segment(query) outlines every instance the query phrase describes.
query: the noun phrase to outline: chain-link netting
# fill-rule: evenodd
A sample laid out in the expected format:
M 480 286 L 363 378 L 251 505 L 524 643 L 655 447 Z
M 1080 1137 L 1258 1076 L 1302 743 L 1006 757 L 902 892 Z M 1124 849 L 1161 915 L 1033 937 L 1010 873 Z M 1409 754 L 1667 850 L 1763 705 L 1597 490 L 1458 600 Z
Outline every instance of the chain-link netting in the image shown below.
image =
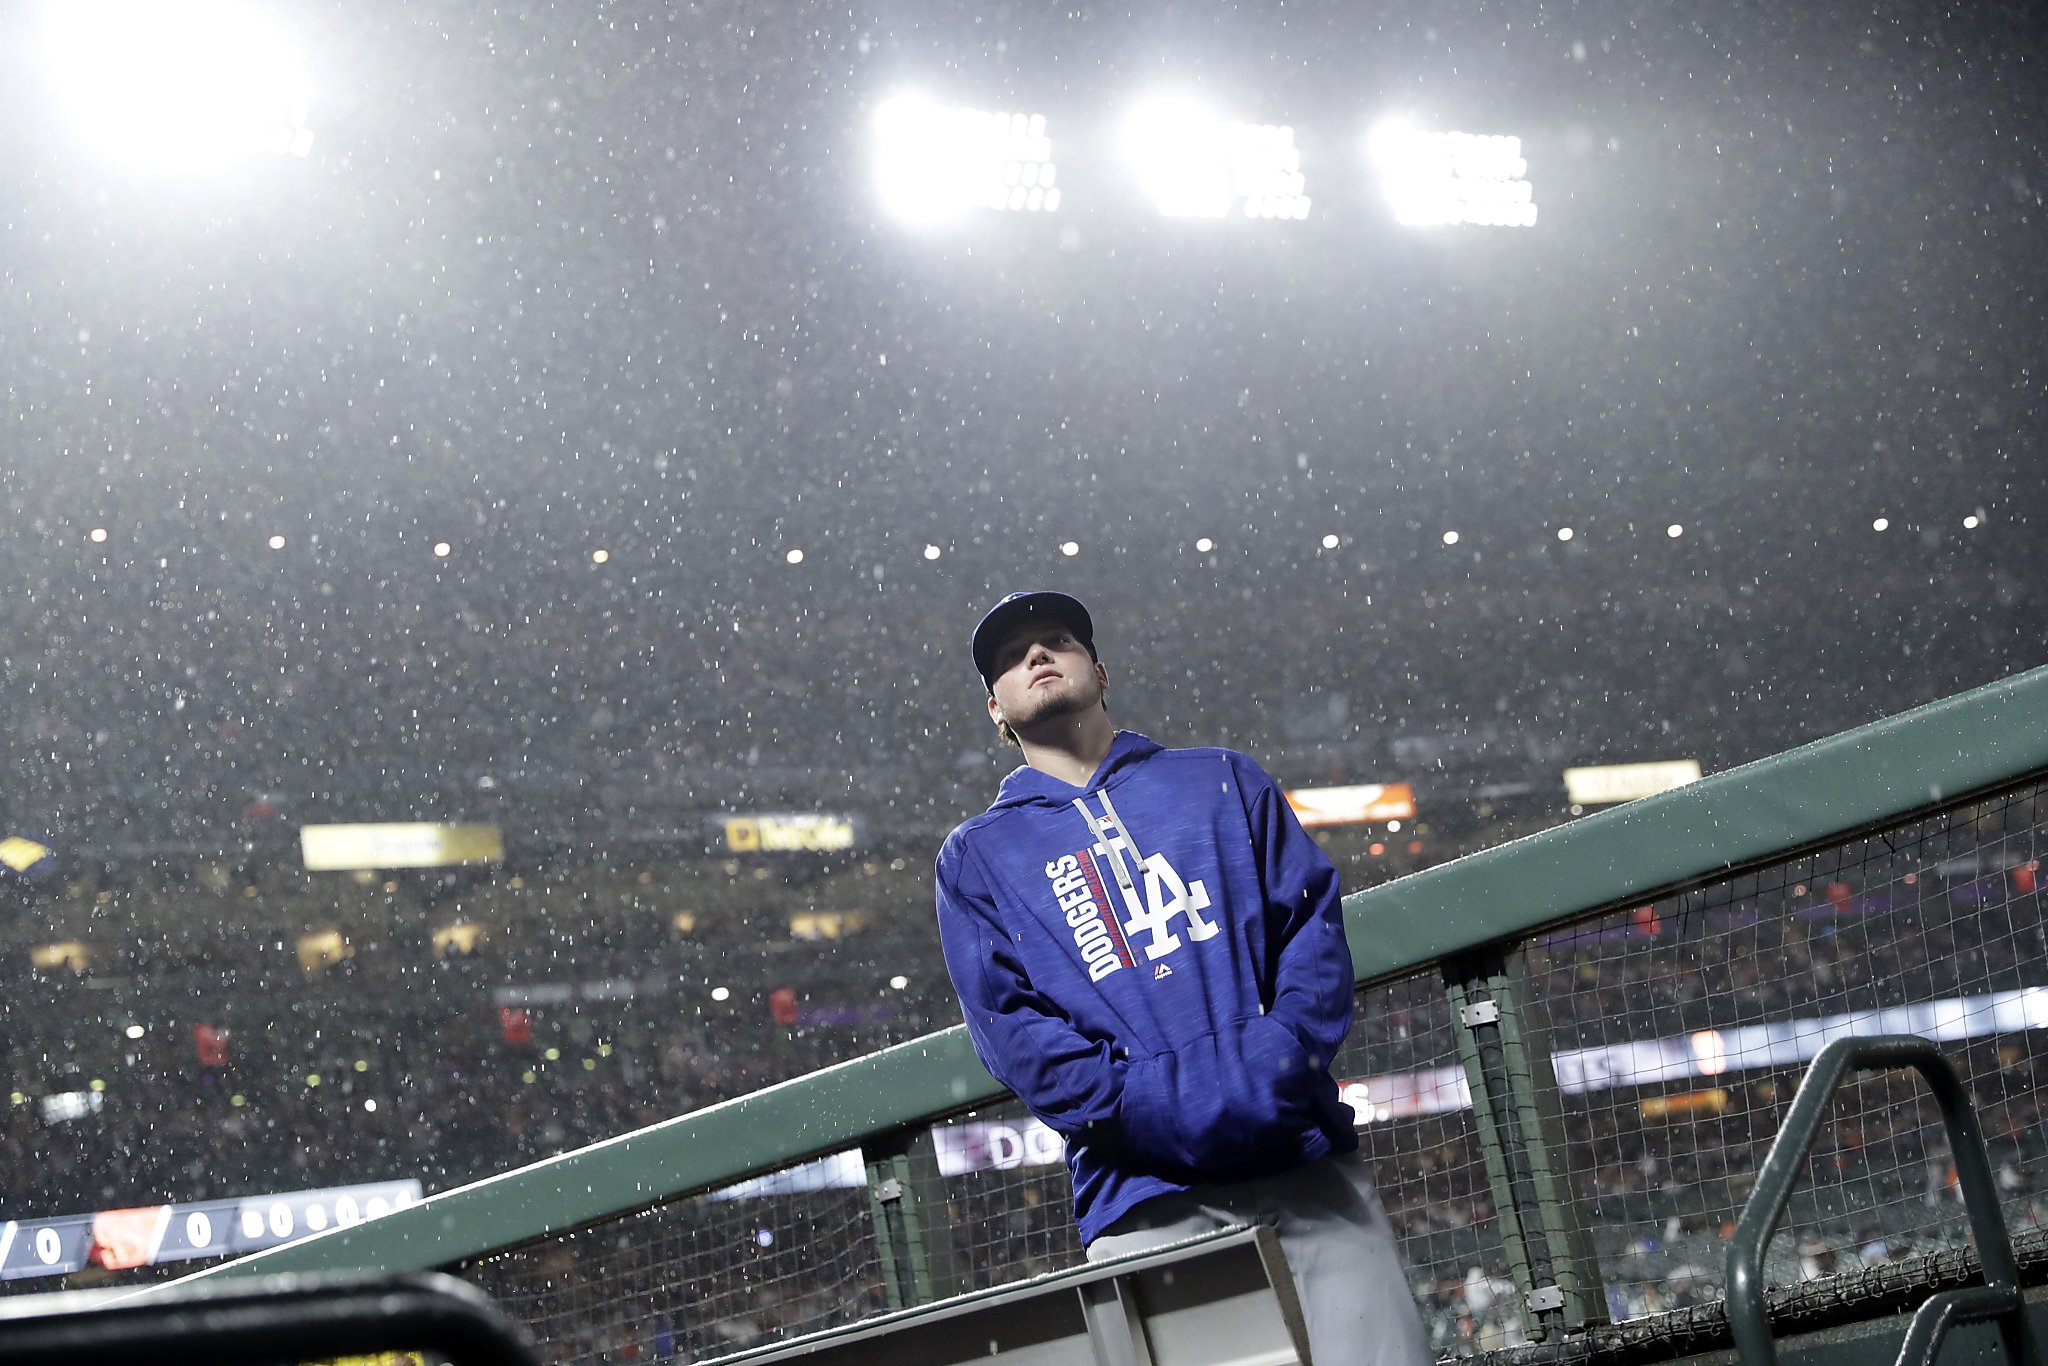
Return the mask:
M 473 1263 L 462 1272 L 535 1336 L 544 1361 L 567 1364 L 641 1359 L 704 1360 L 860 1318 L 888 1307 L 859 1156 L 847 1155 L 719 1193 L 694 1197 Z
M 1728 1239 L 1801 1076 L 1823 1043 L 1846 1034 L 1917 1033 L 1937 1039 L 1963 1072 L 1984 1125 L 2009 1226 L 2036 1242 L 2048 1236 L 2048 1195 L 2036 1196 L 2033 1172 L 2048 1144 L 2040 1099 L 2040 1031 L 2048 1028 L 2048 939 L 2036 883 L 2043 834 L 2040 788 L 2030 787 L 1525 941 L 1518 969 L 1531 1032 L 1548 1046 L 1564 1128 L 1561 1153 L 1616 1321 L 1646 1327 L 1668 1310 L 1718 1317 Z M 673 1353 L 703 1359 L 883 1311 L 889 1300 L 860 1157 L 850 1154 L 712 1196 L 700 1196 L 482 1261 L 467 1271 L 565 1363 Z M 1361 990 L 1353 1035 L 1335 1063 L 1439 1356 L 1465 1355 L 1524 1342 L 1530 1325 L 1511 1280 L 1446 991 L 1436 972 Z M 1953 1164 L 1934 1103 L 1915 1073 L 1862 1075 L 1841 1091 L 1767 1262 L 1774 1303 L 1787 1312 L 1957 1256 L 1968 1240 Z M 1011 1100 L 935 1126 L 915 1207 L 926 1255 L 919 1294 L 959 1293 L 1015 1282 L 1082 1261 L 1060 1141 Z
M 933 1132 L 944 1196 L 943 1291 L 964 1292 L 1015 1281 L 1080 1263 L 1085 1257 L 1072 1215 L 1071 1191 L 1060 1138 L 1028 1114 L 1020 1102 L 1009 1101 L 936 1127 Z
M 1517 1330 L 1492 1205 L 1444 993 L 1434 976 L 1425 975 L 1361 991 L 1353 1034 L 1333 1066 L 1360 1121 L 1359 1134 L 1434 1335 L 1446 1351 L 1462 1340 L 1512 1341 Z M 1013 1101 L 962 1117 L 933 1131 L 946 1208 L 943 1287 L 955 1291 L 982 1289 L 1077 1264 L 1085 1257 L 1071 1214 L 1071 1194 L 1059 1139 Z
M 1439 976 L 1429 973 L 1369 987 L 1359 993 L 1352 1032 L 1335 1066 L 1359 1122 L 1359 1138 L 1401 1247 L 1430 1338 L 1439 1355 L 1520 1343 L 1525 1327 L 1516 1307 L 1471 1104 L 1469 1084 L 1458 1059 L 1451 1007 Z
M 1525 955 L 1532 1009 L 1546 1024 L 1566 1127 L 1567 1165 L 1597 1249 L 1612 1315 L 1622 1321 L 1722 1299 L 1727 1241 L 1806 1067 L 1825 1042 L 1848 1034 L 1915 1033 L 1936 1039 L 1964 1075 L 1982 1120 L 2009 1225 L 2020 1233 L 2048 1221 L 2032 1175 L 2043 1148 L 2039 1087 L 2048 1004 L 2048 951 L 2036 881 L 2043 834 L 2040 789 L 2032 786 L 1993 801 L 1912 822 L 1534 940 Z M 1953 1161 L 1933 1099 L 1916 1073 L 1861 1074 L 1838 1093 L 1766 1264 L 1785 1307 L 1838 1293 L 1841 1277 L 1954 1248 L 1968 1241 Z
M 484 1259 L 463 1272 L 534 1333 L 549 1361 L 575 1363 L 675 1351 L 701 1360 L 883 1311 L 889 1302 L 859 1156 L 851 1153 Z M 1360 1120 L 1359 1132 L 1434 1336 L 1441 1347 L 1520 1340 L 1447 1002 L 1434 976 L 1426 975 L 1361 991 L 1354 1032 L 1334 1067 Z M 927 1293 L 957 1293 L 1015 1282 L 1084 1261 L 1060 1140 L 1013 1100 L 935 1125 L 931 1135 L 938 1180 L 917 1207 L 929 1260 Z

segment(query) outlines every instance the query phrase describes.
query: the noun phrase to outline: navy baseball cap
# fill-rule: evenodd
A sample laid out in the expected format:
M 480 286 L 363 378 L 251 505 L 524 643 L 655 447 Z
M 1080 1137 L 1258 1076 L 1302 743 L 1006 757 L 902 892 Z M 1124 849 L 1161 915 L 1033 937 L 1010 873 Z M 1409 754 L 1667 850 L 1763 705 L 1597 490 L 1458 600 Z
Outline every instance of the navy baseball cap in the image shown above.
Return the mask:
M 975 665 L 987 688 L 992 694 L 996 652 L 1016 628 L 1031 622 L 1049 620 L 1067 627 L 1089 652 L 1092 659 L 1098 658 L 1094 641 L 1092 619 L 1083 604 L 1069 595 L 1051 591 L 1013 593 L 1003 598 L 981 619 L 972 636 L 972 652 Z

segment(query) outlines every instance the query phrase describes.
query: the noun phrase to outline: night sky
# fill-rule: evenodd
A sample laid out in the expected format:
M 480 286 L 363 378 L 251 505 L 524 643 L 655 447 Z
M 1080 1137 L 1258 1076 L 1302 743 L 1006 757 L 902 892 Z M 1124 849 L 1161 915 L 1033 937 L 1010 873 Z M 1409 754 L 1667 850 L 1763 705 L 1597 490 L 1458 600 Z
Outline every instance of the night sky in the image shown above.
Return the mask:
M 0 26 L 0 696 L 15 787 L 0 815 L 118 824 L 106 787 L 276 788 L 342 809 L 431 807 L 349 756 L 506 771 L 554 749 L 643 767 L 686 755 L 817 772 L 822 790 L 861 793 L 867 768 L 900 755 L 940 773 L 989 743 L 963 641 L 981 606 L 1015 587 L 1062 586 L 1099 605 L 1124 721 L 1178 743 L 1245 741 L 1314 686 L 1345 699 L 1335 740 L 1512 725 L 1575 757 L 1743 759 L 2041 663 L 2044 279 L 2039 26 L 2024 6 L 1515 4 L 1179 6 L 307 3 L 270 6 L 311 78 L 311 152 L 191 175 L 86 144 L 45 48 L 46 6 L 15 6 Z M 1057 214 L 984 215 L 932 232 L 892 222 L 874 196 L 869 125 L 877 102 L 904 87 L 979 107 L 1045 113 L 1066 194 Z M 1133 99 L 1170 85 L 1245 119 L 1293 126 L 1315 211 L 1304 223 L 1163 220 L 1138 198 L 1113 133 Z M 1432 127 L 1520 136 L 1541 218 L 1532 230 L 1397 225 L 1359 150 L 1367 127 L 1393 113 Z M 1631 730 L 1587 732 L 1588 718 L 1624 696 Z

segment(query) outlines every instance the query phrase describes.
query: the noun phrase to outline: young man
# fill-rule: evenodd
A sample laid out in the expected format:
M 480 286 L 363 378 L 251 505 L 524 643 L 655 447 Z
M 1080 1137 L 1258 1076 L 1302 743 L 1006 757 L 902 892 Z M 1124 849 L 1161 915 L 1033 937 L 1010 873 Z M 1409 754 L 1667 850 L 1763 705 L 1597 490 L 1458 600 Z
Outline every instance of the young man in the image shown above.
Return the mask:
M 1349 1027 L 1354 983 L 1334 868 L 1300 826 L 1274 782 L 1247 756 L 1220 749 L 1169 750 L 1110 723 L 1091 617 L 1080 602 L 1058 592 L 1011 594 L 984 616 L 971 643 L 991 719 L 1027 761 L 1004 779 L 994 806 L 953 831 L 937 859 L 938 915 L 945 954 L 978 1055 L 1066 1144 L 1078 1227 L 1093 1260 L 1231 1225 L 1260 1221 L 1275 1228 L 1296 1281 L 1316 1366 L 1424 1366 L 1431 1358 L 1388 1223 L 1358 1154 L 1352 1111 L 1340 1101 L 1329 1066 Z

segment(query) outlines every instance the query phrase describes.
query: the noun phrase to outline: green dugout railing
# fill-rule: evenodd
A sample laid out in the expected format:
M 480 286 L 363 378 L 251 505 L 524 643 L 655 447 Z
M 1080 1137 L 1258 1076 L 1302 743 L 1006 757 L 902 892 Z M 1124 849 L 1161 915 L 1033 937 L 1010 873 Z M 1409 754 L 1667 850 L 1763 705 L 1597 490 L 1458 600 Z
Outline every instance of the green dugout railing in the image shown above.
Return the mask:
M 1539 1336 L 1604 1321 L 1599 1283 L 1552 1152 L 1558 1133 L 1538 1040 L 1522 1026 L 1505 957 L 1536 932 L 1605 911 L 1634 907 L 2023 784 L 2048 771 L 2048 669 L 2036 670 L 1347 897 L 1345 908 L 1360 983 L 1438 971 L 1450 1002 L 1507 1256 Z M 912 1194 L 875 1199 L 878 1242 L 899 1252 L 918 1243 L 917 1174 L 930 1164 L 916 1137 L 935 1122 L 1007 1097 L 977 1061 L 959 1026 L 425 1200 L 393 1214 L 199 1272 L 213 1277 L 344 1270 L 412 1271 L 447 1268 L 830 1154 L 862 1148 L 876 1188 Z M 915 1303 L 945 1289 L 892 1282 L 892 1302 Z

